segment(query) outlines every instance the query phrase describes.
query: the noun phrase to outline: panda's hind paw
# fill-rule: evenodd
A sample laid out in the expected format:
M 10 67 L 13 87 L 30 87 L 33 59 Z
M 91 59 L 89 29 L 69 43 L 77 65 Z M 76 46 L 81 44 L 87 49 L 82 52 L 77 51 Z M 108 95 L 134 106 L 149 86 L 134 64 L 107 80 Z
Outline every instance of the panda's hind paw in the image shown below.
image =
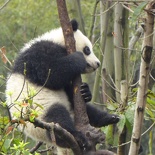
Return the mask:
M 108 121 L 109 119 L 109 124 L 114 124 L 118 123 L 120 119 L 118 115 L 113 114 L 109 114 Z
M 117 115 L 112 115 L 113 120 L 111 120 L 115 123 L 118 123 L 120 119 L 121 118 Z
M 107 114 L 107 116 L 102 118 L 102 120 L 100 120 L 100 123 L 102 123 L 102 126 L 106 126 L 111 124 L 115 124 L 119 122 L 120 118 L 118 115 L 112 114 Z

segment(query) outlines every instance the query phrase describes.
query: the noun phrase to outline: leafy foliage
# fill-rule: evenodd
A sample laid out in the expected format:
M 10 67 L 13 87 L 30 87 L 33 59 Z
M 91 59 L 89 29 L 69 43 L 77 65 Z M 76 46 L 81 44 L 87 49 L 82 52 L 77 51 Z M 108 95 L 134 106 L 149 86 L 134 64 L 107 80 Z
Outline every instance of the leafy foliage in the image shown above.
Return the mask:
M 0 154 L 24 154 L 24 155 L 28 154 L 28 145 L 32 145 L 24 142 L 20 140 L 23 139 L 23 135 L 19 132 L 14 127 L 9 121 L 8 114 L 6 109 L 6 105 L 4 96 L 4 92 L 6 80 L 7 72 L 10 71 L 11 66 L 14 62 L 14 59 L 19 51 L 19 50 L 24 44 L 26 42 L 35 37 L 60 25 L 59 23 L 56 5 L 56 1 L 46 0 L 43 1 L 41 0 L 34 1 L 30 0 L 15 0 L 9 2 L 6 7 L 0 10 L 0 48 L 3 53 L 0 53 L 1 57 L 0 66 L 0 96 L 1 100 L 0 111 Z M 118 132 L 114 136 L 113 133 L 115 128 L 112 126 L 102 128 L 106 135 L 106 143 L 109 145 L 118 146 L 118 141 L 119 135 L 123 129 L 124 126 L 126 126 L 130 135 L 132 131 L 136 98 L 137 97 L 132 97 L 123 112 L 119 112 L 119 105 L 113 101 L 110 101 L 110 104 L 107 105 L 107 109 L 112 113 L 117 113 L 120 117 L 121 121 L 117 125 Z M 130 14 L 130 25 L 129 25 L 131 34 L 135 32 L 134 28 L 138 21 L 143 22 L 143 10 L 147 3 L 146 1 L 141 3 L 135 3 L 133 8 L 131 4 L 131 9 L 135 12 Z M 91 22 L 94 0 L 82 0 L 81 3 L 82 13 L 82 17 L 84 18 L 86 34 L 88 34 Z M 147 94 L 147 101 L 145 119 L 147 122 L 151 122 L 155 120 L 155 96 L 154 92 L 149 90 Z M 25 102 L 15 103 L 20 105 L 22 107 L 28 107 L 28 115 L 31 121 L 39 115 L 38 111 L 30 109 L 30 105 L 34 104 L 36 107 L 43 108 L 36 103 L 34 103 L 30 96 L 34 96 L 37 92 L 31 89 L 29 92 L 29 96 L 25 96 Z M 100 43 L 99 28 L 100 24 L 99 7 L 95 15 L 96 16 L 95 35 L 94 35 L 96 40 L 95 47 L 96 51 L 100 51 Z M 78 15 L 74 12 L 77 12 L 76 7 L 73 0 L 67 0 L 68 9 L 70 14 L 70 18 L 74 18 Z M 139 62 L 138 55 L 140 56 L 139 50 L 138 50 L 132 54 L 130 58 L 130 66 L 136 63 L 136 67 Z M 24 125 L 24 120 L 20 119 L 20 113 L 16 113 L 17 118 L 19 119 L 20 123 Z M 150 155 L 152 150 L 151 145 L 152 142 L 151 139 L 152 136 L 150 132 L 150 146 Z M 135 49 L 140 49 L 142 39 L 137 46 L 136 44 Z M 3 6 L 4 0 L 0 1 L 0 6 Z M 12 92 L 8 92 L 11 96 Z M 133 91 L 136 92 L 137 88 Z M 112 35 L 111 33 L 107 35 Z M 136 69 L 131 67 L 131 69 Z M 10 60 L 10 63 L 7 62 Z

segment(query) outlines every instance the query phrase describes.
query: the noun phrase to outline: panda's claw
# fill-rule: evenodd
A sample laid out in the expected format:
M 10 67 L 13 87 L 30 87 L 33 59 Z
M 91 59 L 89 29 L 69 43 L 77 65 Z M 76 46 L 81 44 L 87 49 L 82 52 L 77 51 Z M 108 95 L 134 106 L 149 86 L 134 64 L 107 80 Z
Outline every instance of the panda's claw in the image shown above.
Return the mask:
M 100 128 L 102 126 L 106 126 L 112 124 L 114 124 L 118 123 L 120 119 L 118 115 L 112 114 L 107 114 L 106 116 L 101 118 L 99 122 L 100 126 L 99 124 Z
M 83 98 L 85 102 L 90 102 L 92 98 L 92 95 L 90 91 L 89 87 L 87 83 L 83 83 L 82 82 L 80 91 Z
M 112 119 L 109 119 L 112 124 L 118 123 L 120 119 L 118 115 L 112 115 Z

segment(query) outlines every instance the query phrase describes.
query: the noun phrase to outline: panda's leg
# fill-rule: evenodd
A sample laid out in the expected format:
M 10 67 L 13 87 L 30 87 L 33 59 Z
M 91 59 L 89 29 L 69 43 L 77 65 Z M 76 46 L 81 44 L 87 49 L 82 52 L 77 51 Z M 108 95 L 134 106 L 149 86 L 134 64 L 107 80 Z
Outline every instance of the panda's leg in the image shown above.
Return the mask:
M 48 109 L 46 113 L 43 118 L 43 120 L 47 122 L 51 122 L 58 123 L 61 127 L 65 129 L 72 134 L 77 141 L 80 147 L 84 149 L 87 145 L 87 141 L 81 132 L 79 132 L 75 129 L 74 124 L 72 118 L 71 118 L 69 113 L 65 107 L 62 105 L 57 103 L 53 105 L 49 108 Z M 56 132 L 55 130 L 55 132 L 56 142 L 58 146 L 63 147 L 69 147 L 68 143 L 66 142 L 68 141 L 63 140 Z M 48 134 L 48 138 L 49 136 L 50 138 L 49 133 L 46 133 Z
M 118 122 L 119 120 L 119 116 L 114 114 L 110 114 L 106 112 L 99 109 L 98 109 L 92 105 L 88 103 L 86 103 L 87 105 L 86 104 L 87 108 L 87 112 L 89 119 L 91 125 L 95 127 L 99 127 L 106 126 L 110 124 L 114 124 Z
M 117 115 L 111 114 L 106 113 L 108 112 L 102 111 L 98 109 L 92 105 L 91 105 L 88 103 L 86 102 L 89 102 L 90 101 L 92 97 L 89 87 L 87 83 L 83 83 L 81 86 L 81 94 L 83 98 L 86 103 L 87 109 L 87 112 L 90 122 L 91 125 L 96 127 L 100 127 L 105 126 L 111 124 L 117 123 L 119 121 L 119 117 Z

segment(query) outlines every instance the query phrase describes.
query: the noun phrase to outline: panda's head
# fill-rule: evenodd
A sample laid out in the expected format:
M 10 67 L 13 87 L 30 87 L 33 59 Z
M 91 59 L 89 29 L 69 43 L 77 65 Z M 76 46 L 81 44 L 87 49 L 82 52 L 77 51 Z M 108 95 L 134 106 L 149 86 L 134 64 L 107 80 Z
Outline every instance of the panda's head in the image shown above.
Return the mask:
M 71 22 L 74 34 L 74 36 L 76 44 L 76 51 L 78 51 L 82 52 L 84 56 L 87 63 L 87 67 L 85 71 L 87 73 L 95 71 L 100 65 L 100 61 L 99 60 L 95 55 L 93 51 L 92 45 L 90 41 L 78 28 L 78 24 L 76 20 L 72 20 Z
M 74 34 L 74 36 L 76 43 L 76 51 L 78 51 L 82 52 L 84 56 L 87 63 L 87 66 L 84 73 L 87 73 L 95 71 L 100 65 L 100 61 L 99 60 L 95 55 L 93 52 L 92 45 L 90 41 L 78 28 L 78 24 L 76 20 L 72 20 L 71 22 Z M 51 30 L 51 31 L 46 33 L 41 36 L 38 37 L 30 41 L 29 43 L 25 44 L 25 45 L 21 51 L 21 52 L 24 51 L 32 46 L 35 42 L 43 40 L 48 40 L 58 44 L 62 46 L 65 46 L 64 36 L 63 35 L 62 28 L 56 28 L 58 29 Z

